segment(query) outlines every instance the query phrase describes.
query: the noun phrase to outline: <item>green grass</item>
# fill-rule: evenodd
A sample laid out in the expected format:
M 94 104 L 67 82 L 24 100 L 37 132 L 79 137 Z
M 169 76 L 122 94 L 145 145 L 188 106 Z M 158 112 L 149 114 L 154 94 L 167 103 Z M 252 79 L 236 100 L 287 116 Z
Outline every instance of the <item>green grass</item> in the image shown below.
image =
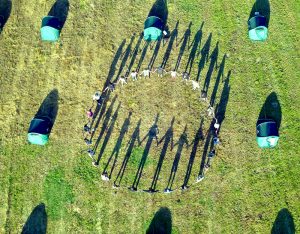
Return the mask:
M 110 66 L 122 41 L 126 39 L 123 51 L 127 48 L 132 34 L 137 34 L 131 47 L 135 47 L 145 19 L 154 1 L 148 0 L 123 1 L 89 0 L 70 1 L 69 13 L 58 44 L 41 43 L 39 32 L 41 19 L 51 8 L 53 1 L 28 0 L 13 2 L 11 15 L 1 34 L 0 69 L 0 233 L 20 233 L 32 210 L 41 203 L 45 204 L 48 217 L 47 233 L 145 233 L 159 207 L 166 207 L 171 211 L 173 233 L 270 233 L 279 211 L 285 207 L 291 213 L 297 232 L 300 226 L 299 145 L 299 119 L 300 113 L 299 80 L 299 1 L 271 1 L 271 12 L 268 41 L 261 43 L 253 43 L 247 39 L 247 20 L 252 7 L 252 1 L 215 0 L 211 1 L 183 0 L 170 0 L 168 6 L 168 24 L 171 31 L 179 21 L 179 40 L 191 21 L 192 39 L 204 20 L 201 48 L 212 32 L 211 52 L 219 41 L 218 66 L 226 53 L 224 77 L 231 71 L 229 100 L 220 134 L 221 144 L 205 179 L 184 192 L 177 191 L 169 195 L 162 194 L 132 193 L 127 189 L 132 183 L 146 142 L 135 146 L 128 163 L 122 182 L 123 189 L 113 189 L 111 182 L 106 183 L 101 180 L 100 175 L 115 145 L 125 118 L 132 112 L 129 128 L 123 140 L 112 179 L 116 177 L 127 149 L 127 144 L 140 118 L 140 138 L 145 137 L 158 112 L 159 139 L 164 135 L 174 117 L 174 142 L 177 142 L 185 127 L 190 147 L 184 147 L 173 187 L 182 186 L 194 139 L 203 116 L 203 134 L 208 132 L 210 120 L 206 113 L 207 104 L 199 101 L 199 93 L 191 91 L 191 86 L 167 76 L 159 80 L 155 75 L 149 80 L 130 81 L 126 86 L 117 89 L 111 96 L 117 96 L 112 112 L 114 114 L 119 103 L 120 107 L 113 131 L 98 168 L 92 166 L 90 158 L 83 151 L 87 149 L 82 139 L 82 128 L 85 122 L 85 110 L 91 103 L 91 96 L 95 90 L 102 89 L 110 69 L 118 73 L 122 58 L 117 61 L 115 68 Z M 260 150 L 255 143 L 255 123 L 267 96 L 275 91 L 281 105 L 282 115 L 279 146 L 271 150 Z M 54 89 L 58 90 L 58 114 L 50 138 L 49 144 L 44 147 L 28 145 L 26 135 L 31 118 L 35 115 L 44 99 Z M 143 189 L 149 189 L 162 149 L 163 143 L 156 147 L 155 140 L 150 149 L 139 187 Z M 167 151 L 156 188 L 163 190 L 168 179 L 177 147 Z M 190 177 L 190 185 L 194 182 L 198 174 L 205 141 L 200 141 Z M 170 70 L 175 66 L 180 47 L 174 46 L 165 69 Z M 219 69 L 213 71 L 208 94 L 210 98 Z M 201 72 L 200 85 L 202 89 L 209 65 L 208 61 Z M 159 50 L 155 66 L 161 63 L 167 46 Z M 220 102 L 224 82 L 222 78 L 216 96 L 216 103 Z M 199 56 L 192 67 L 191 79 L 197 76 Z M 146 67 L 154 51 L 149 49 L 141 67 Z M 179 69 L 184 70 L 189 54 L 186 50 Z M 134 64 L 134 69 L 140 57 L 139 53 Z M 97 153 L 101 147 L 106 134 L 104 134 Z

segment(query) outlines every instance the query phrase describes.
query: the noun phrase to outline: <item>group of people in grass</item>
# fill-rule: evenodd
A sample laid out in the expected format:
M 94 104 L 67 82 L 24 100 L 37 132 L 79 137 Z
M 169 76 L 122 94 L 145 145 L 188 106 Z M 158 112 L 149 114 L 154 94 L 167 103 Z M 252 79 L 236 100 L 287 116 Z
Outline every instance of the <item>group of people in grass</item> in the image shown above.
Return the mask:
M 188 72 L 184 72 L 182 73 L 178 72 L 175 70 L 170 71 L 166 71 L 163 67 L 158 67 L 155 69 L 146 68 L 139 73 L 137 70 L 132 70 L 129 74 L 128 76 L 122 75 L 118 78 L 116 82 L 110 82 L 104 90 L 104 92 L 113 92 L 118 84 L 122 86 L 126 84 L 127 84 L 129 78 L 133 79 L 131 80 L 133 81 L 137 81 L 139 77 L 146 78 L 150 78 L 152 73 L 156 73 L 158 77 L 162 77 L 167 74 L 171 74 L 169 75 L 173 78 L 176 78 L 181 75 L 183 81 L 188 82 L 190 81 L 192 85 L 192 90 L 200 89 L 200 86 L 198 82 L 194 80 L 190 80 L 190 76 Z
M 92 97 L 93 101 L 92 107 L 88 108 L 86 113 L 88 121 L 84 126 L 84 140 L 87 145 L 92 145 L 92 139 L 91 135 L 96 129 L 93 128 L 91 120 L 95 118 L 93 110 L 94 104 L 96 103 L 99 109 L 102 105 L 109 92 L 113 92 L 115 90 L 117 83 L 122 85 L 127 84 L 128 77 L 120 76 L 115 83 L 110 82 L 104 89 L 102 93 L 100 91 L 96 91 Z M 220 143 L 218 135 L 219 131 L 220 125 L 215 115 L 215 111 L 213 107 L 209 106 L 207 110 L 208 116 L 212 117 L 212 121 L 213 131 L 210 129 L 213 133 L 212 142 L 213 147 L 208 154 L 207 158 L 207 162 L 205 163 L 204 168 L 206 170 L 211 166 L 211 162 L 212 158 L 216 155 L 216 146 Z M 166 74 L 170 73 L 172 78 L 175 78 L 180 75 L 182 76 L 182 80 L 186 82 L 190 81 L 190 77 L 188 73 L 184 72 L 183 73 L 179 73 L 175 71 L 166 72 L 163 68 L 159 67 L 152 71 L 150 69 L 146 69 L 139 73 L 135 70 L 128 74 L 134 82 L 138 79 L 138 75 L 144 78 L 150 78 L 152 73 L 157 73 L 158 77 L 161 77 Z M 93 160 L 93 165 L 98 166 L 94 157 L 95 152 L 89 149 L 88 152 L 90 156 Z M 200 182 L 204 177 L 204 172 L 198 176 L 196 182 Z M 100 176 L 102 180 L 107 181 L 109 180 L 109 177 L 104 174 Z M 165 194 L 174 191 L 168 188 L 164 190 Z M 201 99 L 207 101 L 206 95 L 201 94 Z M 187 189 L 186 184 L 180 187 L 183 190 Z M 194 90 L 200 87 L 195 88 L 193 82 L 193 90 Z M 198 82 L 195 81 L 197 84 L 199 86 Z

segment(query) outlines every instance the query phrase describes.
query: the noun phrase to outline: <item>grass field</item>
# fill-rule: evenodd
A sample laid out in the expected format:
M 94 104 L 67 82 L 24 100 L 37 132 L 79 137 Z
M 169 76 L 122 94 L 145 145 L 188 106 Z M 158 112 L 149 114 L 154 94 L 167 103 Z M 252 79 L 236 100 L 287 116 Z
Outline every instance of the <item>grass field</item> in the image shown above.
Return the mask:
M 176 47 L 176 41 L 151 48 L 144 47 L 144 42 L 139 43 L 139 36 L 143 29 L 143 24 L 155 0 L 75 0 L 70 2 L 60 41 L 54 44 L 40 42 L 40 31 L 41 18 L 48 14 L 55 1 L 29 0 L 12 1 L 11 13 L 0 35 L 0 233 L 20 233 L 24 227 L 34 226 L 51 233 L 145 233 L 148 228 L 159 224 L 172 233 L 269 233 L 279 226 L 289 226 L 291 233 L 300 232 L 300 161 L 299 157 L 300 83 L 299 21 L 300 1 L 292 0 L 270 2 L 269 38 L 265 43 L 252 43 L 247 36 L 247 23 L 254 1 L 214 0 L 207 1 L 191 0 L 169 0 L 167 24 L 172 33 L 178 20 L 178 44 L 183 36 L 189 34 L 188 28 L 190 23 L 190 48 L 185 48 L 178 71 L 191 70 L 191 79 L 199 79 L 200 87 L 208 89 L 208 99 L 217 110 L 217 117 L 221 119 L 220 140 L 216 155 L 202 182 L 194 184 L 210 146 L 209 136 L 211 119 L 207 114 L 207 103 L 199 100 L 200 91 L 193 91 L 191 85 L 170 77 L 157 78 L 155 74 L 149 79 L 131 80 L 123 87 L 119 86 L 108 99 L 93 140 L 100 139 L 96 153 L 103 152 L 99 168 L 93 167 L 82 134 L 83 126 L 86 122 L 85 112 L 92 102 L 91 98 L 95 90 L 102 90 L 107 80 L 115 80 L 118 74 L 124 74 L 128 66 L 137 69 L 140 63 L 143 70 L 154 59 L 154 67 L 160 66 L 166 57 L 166 50 L 170 52 L 165 68 L 168 72 L 175 67 L 182 49 L 182 43 Z M 275 149 L 267 150 L 258 149 L 255 139 L 256 135 L 255 124 L 266 99 L 272 92 L 276 93 L 281 111 L 281 117 L 279 145 Z M 50 98 L 58 113 L 48 143 L 45 147 L 29 146 L 26 136 L 30 122 L 44 101 Z M 162 166 L 156 188 L 161 191 L 165 189 L 176 153 L 181 144 L 182 149 L 173 188 L 180 187 L 185 179 L 190 188 L 184 191 L 178 190 L 170 194 L 134 192 L 127 190 L 133 183 L 143 154 L 147 156 L 138 189 L 149 189 L 158 165 Z M 140 144 L 134 143 L 119 190 L 112 187 L 127 152 L 129 143 L 139 130 L 141 141 L 155 122 L 159 129 L 159 141 L 167 133 L 163 141 L 157 147 L 155 140 L 147 138 Z M 120 148 L 119 156 L 113 169 L 111 182 L 102 181 L 100 176 L 116 145 Z M 8 5 L 6 0 L 0 0 L 0 13 Z M 168 141 L 172 134 L 175 145 L 172 152 Z M 113 158 L 107 168 L 112 171 Z M 192 44 L 194 37 L 199 45 Z

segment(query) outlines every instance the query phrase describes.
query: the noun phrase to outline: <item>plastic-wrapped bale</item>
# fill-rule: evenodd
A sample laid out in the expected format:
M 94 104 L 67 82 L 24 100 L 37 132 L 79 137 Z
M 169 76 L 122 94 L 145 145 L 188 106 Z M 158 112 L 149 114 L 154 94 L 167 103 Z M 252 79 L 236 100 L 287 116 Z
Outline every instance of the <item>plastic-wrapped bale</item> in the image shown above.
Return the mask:
M 151 16 L 147 18 L 144 25 L 144 40 L 149 41 L 156 41 L 162 38 L 163 30 L 164 25 L 162 20 L 158 17 L 155 16 Z
M 278 142 L 279 138 L 279 134 L 276 122 L 272 120 L 268 119 L 264 120 L 260 120 L 258 121 L 256 129 L 257 129 L 257 135 L 256 140 L 260 148 L 272 148 L 276 146 Z
M 264 41 L 267 39 L 268 35 L 267 21 L 266 17 L 263 16 L 258 13 L 256 13 L 256 15 L 249 20 L 248 23 L 248 30 L 249 30 L 248 34 L 250 39 L 254 41 Z
M 48 141 L 52 126 L 52 123 L 50 119 L 46 117 L 41 117 L 37 118 L 33 118 L 30 124 L 30 125 L 27 136 L 28 140 L 31 144 L 40 145 L 45 145 Z
M 61 24 L 58 18 L 57 18 L 53 16 L 47 16 L 42 19 L 41 36 L 42 41 L 46 41 L 55 42 L 59 39 L 60 36 Z

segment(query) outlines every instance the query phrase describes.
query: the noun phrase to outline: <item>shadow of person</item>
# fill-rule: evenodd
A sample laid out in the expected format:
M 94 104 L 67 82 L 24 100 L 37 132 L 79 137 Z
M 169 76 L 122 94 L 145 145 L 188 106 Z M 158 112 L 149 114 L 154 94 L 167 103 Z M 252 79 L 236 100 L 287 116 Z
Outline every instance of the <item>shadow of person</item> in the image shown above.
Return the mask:
M 54 125 L 58 111 L 58 100 L 59 96 L 58 91 L 57 89 L 53 89 L 46 97 L 43 101 L 38 110 L 35 116 L 35 118 L 44 117 L 50 118 L 52 125 Z
M 11 0 L 0 0 L 0 34 L 5 25 L 7 21 L 10 16 L 12 5 L 12 4 Z
M 34 234 L 32 233 L 46 234 L 47 226 L 47 214 L 45 209 L 45 205 L 42 203 L 40 204 L 34 208 L 27 220 L 23 228 L 21 233 L 24 234 Z
M 165 207 L 161 207 L 155 214 L 150 224 L 148 230 L 147 228 L 146 234 L 171 234 L 172 230 L 172 218 L 171 213 L 169 209 Z
M 289 211 L 288 209 L 284 208 L 278 212 L 276 219 L 273 224 L 272 231 L 271 229 L 271 234 L 295 234 L 295 226 L 294 222 L 293 217 Z
M 148 15 L 148 17 L 153 16 L 155 16 L 161 19 L 163 23 L 163 27 L 164 29 L 167 24 L 168 15 L 167 0 L 156 0 L 151 9 Z
M 175 40 L 177 45 L 178 29 L 179 21 L 177 21 L 176 25 L 172 32 L 170 34 L 168 41 L 169 41 L 168 44 L 167 48 L 165 52 L 161 66 L 163 68 L 165 68 L 166 65 L 171 53 L 173 46 Z
M 255 12 L 258 12 L 266 18 L 266 23 L 268 28 L 269 24 L 270 18 L 270 5 L 269 0 L 256 0 L 249 15 L 248 21 L 253 17 L 255 16 Z
M 62 29 L 66 21 L 68 15 L 69 7 L 69 1 L 67 0 L 56 0 L 56 1 L 51 8 L 48 14 L 48 16 L 53 16 L 59 19 L 60 23 L 60 29 Z
M 280 103 L 275 92 L 272 92 L 267 98 L 265 101 L 264 105 L 263 105 L 258 118 L 257 123 L 262 120 L 267 119 L 271 119 L 275 121 L 279 130 L 281 122 L 282 115 Z

